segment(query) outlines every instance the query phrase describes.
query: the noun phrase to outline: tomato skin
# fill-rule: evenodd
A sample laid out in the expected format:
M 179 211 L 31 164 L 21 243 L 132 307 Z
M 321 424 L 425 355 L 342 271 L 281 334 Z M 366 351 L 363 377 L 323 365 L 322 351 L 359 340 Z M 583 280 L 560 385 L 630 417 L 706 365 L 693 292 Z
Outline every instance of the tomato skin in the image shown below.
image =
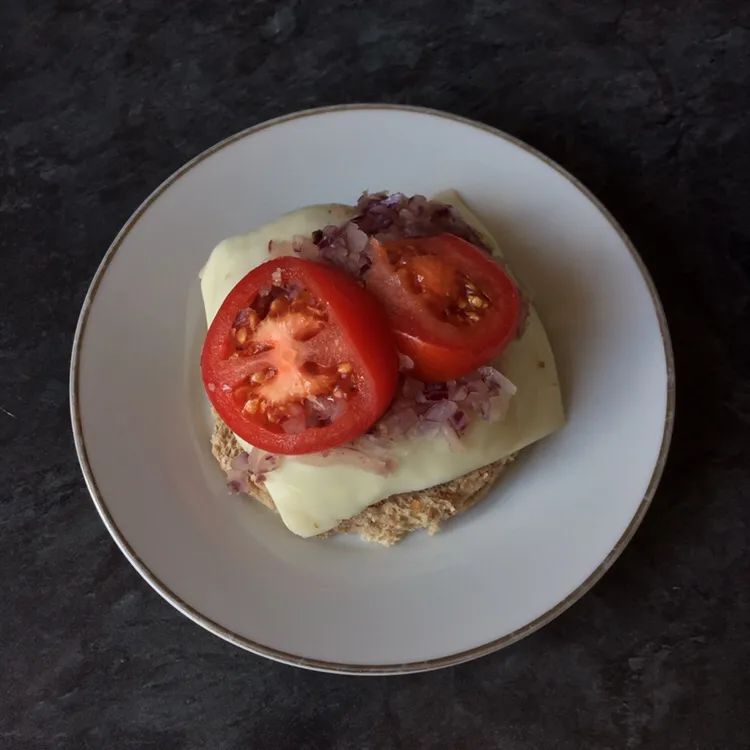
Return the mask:
M 385 306 L 400 351 L 416 363 L 412 375 L 426 382 L 440 382 L 459 378 L 498 356 L 517 335 L 522 316 L 522 298 L 517 286 L 503 268 L 482 250 L 457 236 L 445 234 L 436 236 L 381 242 L 372 238 L 373 265 L 365 277 L 366 286 Z M 476 322 L 465 320 L 457 324 L 438 314 L 442 305 L 455 311 L 457 302 L 467 293 L 455 282 L 451 282 L 451 274 L 455 277 L 468 278 L 482 293 L 484 306 Z M 406 268 L 424 284 L 427 294 L 417 291 L 398 274 L 393 258 L 406 257 Z
M 394 395 L 398 379 L 398 356 L 394 337 L 383 309 L 374 297 L 344 273 L 333 268 L 295 257 L 285 257 L 267 262 L 249 272 L 229 293 L 208 329 L 201 357 L 201 372 L 207 396 L 219 415 L 233 432 L 254 446 L 273 453 L 290 455 L 322 451 L 349 441 L 367 431 L 388 407 Z M 352 363 L 357 379 L 357 387 L 347 400 L 344 412 L 329 424 L 305 429 L 293 434 L 244 411 L 232 394 L 242 381 L 243 360 L 231 357 L 234 350 L 231 335 L 237 314 L 264 290 L 272 287 L 274 273 L 283 273 L 285 281 L 310 291 L 325 307 L 327 322 L 323 330 L 303 346 L 328 363 L 345 362 Z
M 487 364 L 501 353 L 504 347 L 491 346 L 469 350 L 465 349 L 449 348 L 444 345 L 433 343 L 416 335 L 396 330 L 395 335 L 399 351 L 410 357 L 415 364 L 414 369 L 409 374 L 421 381 L 440 383 L 457 379 L 472 372 L 478 367 Z

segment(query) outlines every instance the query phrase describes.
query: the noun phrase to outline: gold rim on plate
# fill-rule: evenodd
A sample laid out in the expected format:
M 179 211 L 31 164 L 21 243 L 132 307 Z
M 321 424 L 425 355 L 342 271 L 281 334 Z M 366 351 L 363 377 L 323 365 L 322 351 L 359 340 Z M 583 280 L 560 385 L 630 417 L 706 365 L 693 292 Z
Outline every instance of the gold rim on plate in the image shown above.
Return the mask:
M 363 675 L 385 675 L 427 671 L 455 665 L 487 655 L 512 644 L 544 626 L 561 614 L 593 587 L 625 549 L 646 514 L 664 469 L 672 433 L 675 407 L 675 377 L 673 352 L 665 315 L 652 279 L 631 241 L 611 214 L 585 186 L 555 162 L 520 140 L 488 125 L 437 110 L 414 106 L 378 104 L 349 104 L 309 109 L 265 121 L 226 138 L 190 160 L 162 183 L 138 208 L 128 220 L 109 247 L 96 272 L 84 300 L 74 337 L 70 373 L 70 405 L 75 447 L 87 487 L 103 522 L 125 556 L 147 582 L 164 598 L 183 614 L 212 633 L 241 648 L 286 664 L 327 672 Z M 127 541 L 114 520 L 99 489 L 88 458 L 79 407 L 80 402 L 78 377 L 79 361 L 89 313 L 101 281 L 110 263 L 127 235 L 154 201 L 174 183 L 203 160 L 234 142 L 281 123 L 312 116 L 347 110 L 387 110 L 411 112 L 450 120 L 484 131 L 509 142 L 536 157 L 560 174 L 589 199 L 615 230 L 630 253 L 647 285 L 659 324 L 667 369 L 667 405 L 659 454 L 647 489 L 630 523 L 611 551 L 593 572 L 570 594 L 549 610 L 521 628 L 480 646 L 438 658 L 420 661 L 379 665 L 341 663 L 312 659 L 278 650 L 239 635 L 195 609 L 173 591 L 152 572 Z

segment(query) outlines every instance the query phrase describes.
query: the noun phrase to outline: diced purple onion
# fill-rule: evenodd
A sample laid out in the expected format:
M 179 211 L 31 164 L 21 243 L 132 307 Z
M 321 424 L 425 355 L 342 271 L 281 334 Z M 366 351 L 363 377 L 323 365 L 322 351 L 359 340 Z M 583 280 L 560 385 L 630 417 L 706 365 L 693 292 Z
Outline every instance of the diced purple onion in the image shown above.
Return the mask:
M 363 193 L 357 204 L 358 214 L 353 220 L 366 234 L 380 236 L 384 239 L 399 239 L 403 237 L 415 237 L 449 233 L 456 235 L 488 251 L 481 237 L 460 215 L 453 206 L 418 195 L 408 197 L 401 193 L 391 193 L 381 192 L 373 194 Z
M 398 353 L 399 365 L 399 372 L 407 372 L 414 369 L 415 364 L 412 358 L 402 353 Z
M 456 402 L 445 399 L 433 404 L 425 413 L 422 417 L 426 420 L 443 423 L 449 420 L 458 410 L 458 406 Z

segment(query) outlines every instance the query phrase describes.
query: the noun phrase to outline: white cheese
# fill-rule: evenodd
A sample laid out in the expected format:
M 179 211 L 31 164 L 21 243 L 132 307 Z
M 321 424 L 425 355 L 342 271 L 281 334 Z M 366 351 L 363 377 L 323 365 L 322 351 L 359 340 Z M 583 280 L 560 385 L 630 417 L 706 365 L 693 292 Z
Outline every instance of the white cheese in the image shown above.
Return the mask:
M 400 441 L 393 447 L 398 463 L 394 471 L 385 476 L 350 465 L 313 466 L 293 457 L 286 457 L 279 468 L 267 474 L 266 486 L 286 526 L 293 532 L 306 538 L 334 528 L 340 520 L 353 517 L 370 505 L 393 494 L 424 489 L 455 478 L 505 457 L 559 429 L 565 421 L 553 354 L 538 315 L 531 308 L 528 324 L 522 337 L 511 344 L 495 364 L 518 388 L 503 422 L 475 421 L 463 438 L 464 450 L 454 450 L 442 435 Z M 201 288 L 209 324 L 228 292 L 251 269 L 268 259 L 269 239 L 289 240 L 295 234 L 308 235 L 327 224 L 338 224 L 351 217 L 355 211 L 350 207 L 339 205 L 317 205 L 295 211 L 246 235 L 225 240 L 215 248 L 201 274 Z M 436 197 L 454 205 L 500 255 L 497 244 L 456 193 L 452 191 Z
M 269 259 L 268 247 L 271 240 L 290 241 L 294 235 L 310 235 L 316 230 L 330 224 L 338 225 L 346 221 L 356 213 L 352 207 L 339 204 L 324 204 L 305 207 L 289 213 L 244 235 L 231 237 L 222 241 L 215 247 L 200 274 L 201 288 L 207 320 L 209 325 L 229 292 L 250 270 Z

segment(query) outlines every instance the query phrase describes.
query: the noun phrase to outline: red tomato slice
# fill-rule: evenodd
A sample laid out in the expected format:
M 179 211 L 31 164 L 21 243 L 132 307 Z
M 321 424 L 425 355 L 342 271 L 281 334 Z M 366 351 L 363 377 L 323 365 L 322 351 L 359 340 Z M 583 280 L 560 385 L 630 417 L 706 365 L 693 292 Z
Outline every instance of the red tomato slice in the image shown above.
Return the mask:
M 395 333 L 399 350 L 415 362 L 414 376 L 426 381 L 446 381 L 465 375 L 498 355 L 517 334 L 521 317 L 522 300 L 518 289 L 505 270 L 482 250 L 457 236 L 444 234 L 436 236 L 381 242 L 371 238 L 373 264 L 365 277 L 366 286 L 383 304 Z
M 398 376 L 398 357 L 394 338 L 381 305 L 365 290 L 341 271 L 302 259 L 287 257 L 266 262 L 248 273 L 228 295 L 208 330 L 201 357 L 202 378 L 210 401 L 230 429 L 256 447 L 279 454 L 299 454 L 324 450 L 348 441 L 367 431 L 388 407 L 394 395 Z

